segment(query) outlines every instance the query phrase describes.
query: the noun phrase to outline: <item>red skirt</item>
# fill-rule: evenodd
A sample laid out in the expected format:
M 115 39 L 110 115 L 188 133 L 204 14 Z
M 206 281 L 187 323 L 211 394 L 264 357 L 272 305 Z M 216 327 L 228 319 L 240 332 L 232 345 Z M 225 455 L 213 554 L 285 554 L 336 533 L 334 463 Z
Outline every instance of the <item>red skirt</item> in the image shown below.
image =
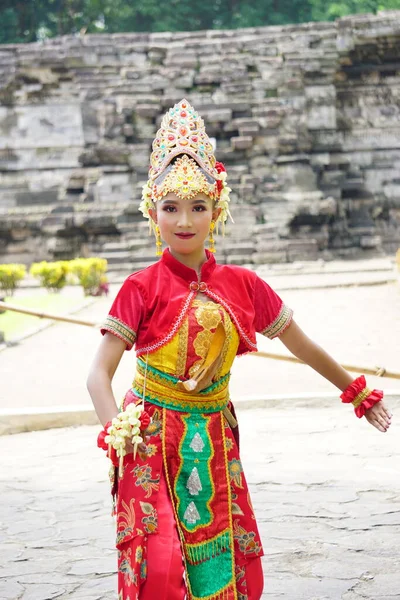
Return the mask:
M 176 526 L 173 510 L 164 477 L 160 478 L 158 517 L 159 530 L 158 534 L 149 536 L 147 542 L 147 575 L 146 580 L 139 592 L 138 600 L 186 600 L 186 588 L 184 576 L 184 567 L 179 538 Z M 250 600 L 260 600 L 263 589 L 263 574 L 261 562 L 261 558 L 254 558 L 245 565 L 245 576 L 247 593 L 241 597 Z M 126 600 L 129 596 L 129 589 L 125 591 L 124 579 L 122 575 L 120 583 L 121 600 Z
M 132 456 L 125 457 L 123 476 L 118 478 L 117 501 L 117 547 L 119 551 L 118 578 L 119 600 L 180 600 L 209 596 L 201 583 L 200 592 L 196 594 L 185 585 L 188 577 L 185 573 L 182 542 L 187 553 L 186 544 L 177 528 L 177 510 L 172 501 L 171 470 L 168 457 L 173 455 L 163 446 L 162 439 L 174 439 L 176 427 L 162 433 L 162 429 L 166 427 L 171 416 L 174 425 L 178 414 L 166 414 L 165 409 L 146 403 L 146 408 L 153 420 L 146 435 L 147 453 L 137 455 L 135 460 Z M 227 423 L 223 429 L 226 462 L 231 502 L 232 524 L 232 539 L 234 544 L 233 587 L 209 597 L 231 600 L 260 600 L 263 587 L 263 576 L 261 564 L 262 548 L 245 478 L 240 462 L 237 438 Z M 221 518 L 217 511 L 216 518 Z

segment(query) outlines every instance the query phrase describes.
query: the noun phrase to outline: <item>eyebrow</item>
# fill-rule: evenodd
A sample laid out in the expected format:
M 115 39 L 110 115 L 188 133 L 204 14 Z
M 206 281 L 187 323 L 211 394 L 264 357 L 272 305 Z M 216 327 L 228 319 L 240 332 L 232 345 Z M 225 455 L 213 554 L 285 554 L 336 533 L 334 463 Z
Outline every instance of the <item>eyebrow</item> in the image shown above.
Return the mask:
M 163 199 L 159 202 L 162 204 L 167 204 L 165 203 L 174 204 L 178 204 L 178 202 L 172 199 Z
M 161 204 L 172 204 L 176 205 L 180 203 L 179 202 L 173 199 L 163 199 L 162 201 L 161 199 Z M 195 199 L 191 201 L 192 205 L 200 203 L 206 205 L 207 203 L 207 201 L 203 199 Z

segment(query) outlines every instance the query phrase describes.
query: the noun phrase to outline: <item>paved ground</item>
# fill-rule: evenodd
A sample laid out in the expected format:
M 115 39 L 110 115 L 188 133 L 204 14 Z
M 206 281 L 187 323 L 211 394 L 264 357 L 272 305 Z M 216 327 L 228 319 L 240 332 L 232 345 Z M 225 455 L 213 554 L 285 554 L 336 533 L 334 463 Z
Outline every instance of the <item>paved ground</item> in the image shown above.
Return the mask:
M 344 407 L 337 404 L 327 408 L 305 408 L 294 404 L 259 410 L 240 410 L 242 455 L 264 543 L 265 600 L 394 600 L 400 598 L 400 529 L 399 424 L 395 421 L 390 432 L 382 435 L 365 422 L 358 420 Z M 20 434 L 0 437 L 1 466 L 0 595 L 1 600 L 116 600 L 114 533 L 107 479 L 107 461 L 95 446 L 98 427 L 81 427 Z

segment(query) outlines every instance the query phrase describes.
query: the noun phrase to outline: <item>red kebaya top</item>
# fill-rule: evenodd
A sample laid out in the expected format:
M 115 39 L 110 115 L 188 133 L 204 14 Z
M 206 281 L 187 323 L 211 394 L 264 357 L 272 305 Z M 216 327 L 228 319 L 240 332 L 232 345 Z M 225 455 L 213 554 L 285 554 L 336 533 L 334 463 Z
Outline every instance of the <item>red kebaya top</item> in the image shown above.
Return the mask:
M 262 280 L 254 271 L 238 266 L 217 264 L 213 255 L 207 251 L 207 260 L 202 266 L 199 279 L 196 271 L 182 264 L 166 249 L 158 262 L 143 270 L 130 275 L 123 284 L 111 308 L 108 316 L 101 330 L 103 334 L 108 331 L 121 338 L 126 344 L 129 351 L 135 342 L 137 356 L 153 352 L 168 343 L 177 332 L 197 293 L 201 292 L 226 309 L 237 329 L 240 339 L 238 354 L 257 350 L 256 339 L 256 331 L 272 339 L 280 335 L 291 322 L 293 313 L 267 283 Z

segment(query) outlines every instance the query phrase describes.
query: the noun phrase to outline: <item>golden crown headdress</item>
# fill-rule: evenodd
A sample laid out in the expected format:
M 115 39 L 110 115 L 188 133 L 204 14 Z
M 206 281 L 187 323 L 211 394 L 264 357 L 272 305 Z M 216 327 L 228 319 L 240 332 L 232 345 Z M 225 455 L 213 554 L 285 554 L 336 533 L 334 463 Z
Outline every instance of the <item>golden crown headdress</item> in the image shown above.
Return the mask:
M 214 180 L 218 174 L 215 169 L 216 160 L 214 154 L 212 145 L 206 132 L 203 120 L 189 103 L 184 99 L 165 114 L 152 146 L 153 150 L 150 159 L 149 179 L 153 181 L 160 175 L 175 156 L 186 154 L 193 158 Z
M 152 145 L 148 183 L 144 186 L 140 210 L 149 219 L 149 209 L 154 206 L 153 202 L 166 195 L 169 191 L 173 191 L 183 198 L 193 197 L 196 193 L 203 192 L 216 201 L 216 206 L 222 210 L 219 219 L 223 224 L 230 215 L 228 206 L 230 189 L 226 184 L 226 170 L 222 163 L 218 163 L 214 155 L 213 147 L 206 132 L 203 120 L 186 99 L 183 99 L 164 115 L 159 129 Z M 178 159 L 171 168 L 170 164 L 174 158 L 186 154 L 190 159 Z M 203 174 L 198 167 L 202 168 Z

